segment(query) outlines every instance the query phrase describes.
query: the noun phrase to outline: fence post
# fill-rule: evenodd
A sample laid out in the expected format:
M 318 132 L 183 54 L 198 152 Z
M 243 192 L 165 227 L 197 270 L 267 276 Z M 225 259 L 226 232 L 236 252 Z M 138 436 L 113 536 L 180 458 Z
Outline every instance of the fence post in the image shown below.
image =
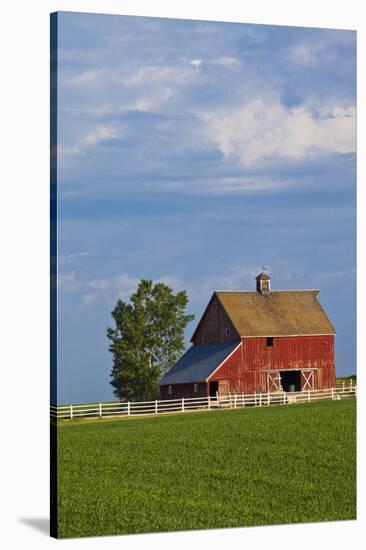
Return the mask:
M 234 408 L 237 408 L 237 396 L 235 393 L 234 398 Z
M 70 405 L 70 419 L 74 418 L 73 417 L 73 407 L 74 406 Z
M 342 393 L 344 393 L 345 389 L 345 381 L 343 381 Z
M 331 391 L 331 400 L 334 400 L 334 389 L 332 386 Z
M 208 410 L 210 410 L 210 394 L 208 397 Z
M 286 404 L 286 400 L 285 391 L 283 391 L 283 404 Z
M 311 394 L 309 389 L 308 391 L 308 402 L 312 401 L 311 400 Z
M 102 417 L 102 405 L 103 404 L 99 403 L 99 417 Z
M 182 412 L 184 412 L 184 396 L 182 399 Z
M 257 396 L 255 391 L 254 394 L 254 405 L 257 406 Z
M 130 402 L 128 402 L 127 405 L 127 415 L 130 416 Z
M 268 390 L 267 397 L 267 406 L 270 406 L 270 394 Z
M 260 393 L 259 396 L 259 405 L 261 408 L 262 404 L 262 393 Z
M 350 392 L 352 392 L 352 377 L 350 380 Z
M 155 414 L 158 414 L 158 402 L 159 401 L 155 400 Z

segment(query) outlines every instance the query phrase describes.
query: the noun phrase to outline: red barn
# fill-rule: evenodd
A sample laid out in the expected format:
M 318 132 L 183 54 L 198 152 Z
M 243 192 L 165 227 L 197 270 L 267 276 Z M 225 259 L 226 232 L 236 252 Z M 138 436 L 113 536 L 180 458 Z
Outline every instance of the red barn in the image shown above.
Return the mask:
M 264 271 L 256 277 L 256 291 L 215 291 L 212 296 L 191 338 L 192 345 L 182 357 L 160 381 L 161 399 L 171 399 L 185 397 L 196 397 L 229 393 L 263 393 L 281 391 L 297 391 L 329 388 L 335 386 L 334 342 L 335 330 L 317 298 L 320 290 L 298 290 L 272 291 L 270 287 L 270 277 Z

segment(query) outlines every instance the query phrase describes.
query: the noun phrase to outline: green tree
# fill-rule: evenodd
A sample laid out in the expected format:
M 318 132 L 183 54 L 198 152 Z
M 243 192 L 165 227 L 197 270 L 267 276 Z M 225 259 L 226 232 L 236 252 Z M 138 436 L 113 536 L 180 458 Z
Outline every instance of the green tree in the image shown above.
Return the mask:
M 180 291 L 175 294 L 169 286 L 163 283 L 153 284 L 152 280 L 141 280 L 135 293 L 131 295 L 129 304 L 119 298 L 112 313 L 116 328 L 107 328 L 107 336 L 110 341 L 109 351 L 113 354 L 113 366 L 111 374 L 111 384 L 114 389 L 114 395 L 122 400 L 146 400 L 155 398 L 158 393 L 158 383 L 160 378 L 172 367 L 184 350 L 184 329 L 189 322 L 194 319 L 194 315 L 185 314 L 188 299 L 186 291 Z

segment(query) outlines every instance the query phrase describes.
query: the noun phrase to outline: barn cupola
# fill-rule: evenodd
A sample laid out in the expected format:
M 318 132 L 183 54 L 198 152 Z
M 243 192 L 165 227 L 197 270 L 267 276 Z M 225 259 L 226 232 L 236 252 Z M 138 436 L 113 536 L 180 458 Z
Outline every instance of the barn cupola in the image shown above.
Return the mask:
M 265 296 L 270 294 L 270 280 L 271 280 L 268 274 L 265 269 L 266 268 L 262 268 L 263 270 L 256 278 L 256 291 Z

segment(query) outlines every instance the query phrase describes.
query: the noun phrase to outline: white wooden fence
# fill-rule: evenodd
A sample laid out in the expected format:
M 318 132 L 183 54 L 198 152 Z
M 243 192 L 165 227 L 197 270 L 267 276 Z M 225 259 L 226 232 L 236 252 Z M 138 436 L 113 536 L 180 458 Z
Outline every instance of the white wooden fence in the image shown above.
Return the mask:
M 256 407 L 297 403 L 311 402 L 323 400 L 339 400 L 356 396 L 356 387 L 351 379 L 350 383 L 337 384 L 334 388 L 323 390 L 311 390 L 296 392 L 279 392 L 273 393 L 235 394 L 217 395 L 213 397 L 184 398 L 169 400 L 158 400 L 142 402 L 114 402 L 104 403 L 51 406 L 50 410 L 51 418 L 58 419 L 72 419 L 82 417 L 134 416 L 168 413 L 231 408 Z

